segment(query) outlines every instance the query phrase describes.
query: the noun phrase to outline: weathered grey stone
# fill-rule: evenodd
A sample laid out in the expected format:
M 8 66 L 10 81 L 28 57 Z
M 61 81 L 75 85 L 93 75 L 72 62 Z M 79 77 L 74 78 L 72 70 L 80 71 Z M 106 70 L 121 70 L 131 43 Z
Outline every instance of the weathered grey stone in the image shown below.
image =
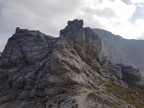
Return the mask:
M 52 45 L 51 39 L 54 39 L 49 36 L 49 37 L 44 34 L 43 34 L 38 31 L 29 31 L 25 29 L 25 30 L 18 28 L 17 27 L 16 32 L 8 41 L 8 43 L 5 48 L 1 56 L 2 65 L 6 65 L 7 67 L 19 65 L 24 63 L 27 64 L 33 64 L 44 59 L 49 53 L 51 45 Z M 48 42 L 47 40 L 48 38 Z
M 64 29 L 60 31 L 60 35 L 67 36 L 65 35 L 70 35 L 78 30 L 82 29 L 83 27 L 83 20 L 80 20 L 76 19 L 72 21 L 68 21 L 68 24 L 65 29 Z

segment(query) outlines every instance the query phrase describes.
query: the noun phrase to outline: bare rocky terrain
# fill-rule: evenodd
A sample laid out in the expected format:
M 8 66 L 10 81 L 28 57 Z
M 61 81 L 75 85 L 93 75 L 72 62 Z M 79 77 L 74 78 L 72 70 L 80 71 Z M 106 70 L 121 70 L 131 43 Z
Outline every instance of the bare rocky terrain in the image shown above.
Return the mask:
M 38 31 L 34 31 L 30 30 L 17 28 L 15 33 L 8 41 L 2 54 L 0 58 L 0 108 L 144 108 L 144 83 L 141 75 L 138 69 L 134 68 L 130 66 L 125 66 L 122 64 L 114 64 L 110 62 L 107 58 L 103 56 L 102 49 L 102 42 L 99 36 L 89 27 L 83 28 L 83 20 L 77 20 L 68 21 L 68 25 L 64 29 L 60 31 L 60 37 L 57 38 L 46 35 Z

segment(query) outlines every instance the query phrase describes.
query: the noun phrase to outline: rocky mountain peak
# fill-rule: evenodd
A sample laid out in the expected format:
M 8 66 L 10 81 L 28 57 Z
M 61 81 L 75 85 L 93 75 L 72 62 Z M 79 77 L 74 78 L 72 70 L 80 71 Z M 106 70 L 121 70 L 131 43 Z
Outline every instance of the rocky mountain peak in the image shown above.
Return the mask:
M 18 33 L 22 30 L 18 27 L 16 29 L 17 34 Z
M 82 29 L 83 27 L 83 20 L 80 20 L 76 19 L 72 21 L 68 21 L 67 24 L 69 24 L 65 27 L 66 28 L 60 31 L 60 35 L 65 35 L 63 36 L 68 35 L 69 35 L 77 31 L 78 30 Z
M 35 36 L 40 36 L 38 37 L 43 36 L 47 36 L 43 33 L 42 33 L 38 30 L 34 30 L 22 29 L 19 27 L 17 27 L 15 31 L 15 35 L 14 33 L 13 37 L 15 36 L 19 36 L 23 37 L 21 36 L 25 34 L 26 35 L 27 35 L 30 34 L 28 35 Z
M 67 25 L 68 23 L 68 26 L 72 26 L 73 25 L 78 29 L 84 28 L 83 27 L 83 20 L 80 20 L 76 19 L 72 21 L 68 21 Z
M 13 35 L 25 33 L 32 32 L 32 31 L 26 29 L 22 29 L 19 27 L 17 27 L 15 31 L 15 34 Z M 36 31 L 35 30 L 35 32 L 36 32 Z

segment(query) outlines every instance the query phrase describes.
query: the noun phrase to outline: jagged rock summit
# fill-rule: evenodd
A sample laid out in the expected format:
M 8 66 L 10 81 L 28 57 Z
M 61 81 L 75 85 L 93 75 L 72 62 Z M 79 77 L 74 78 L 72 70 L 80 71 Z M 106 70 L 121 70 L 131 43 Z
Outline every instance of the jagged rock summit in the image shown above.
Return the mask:
M 68 23 L 66 24 L 68 24 L 65 29 L 64 29 L 60 31 L 60 35 L 70 35 L 78 30 L 79 30 L 83 28 L 83 20 L 74 19 L 76 20 L 72 21 L 68 21 Z
M 142 90 L 138 87 L 142 87 L 141 76 L 138 70 L 131 67 L 120 65 L 112 64 L 108 60 L 103 58 L 101 51 L 102 44 L 101 39 L 88 27 L 83 29 L 83 20 L 77 20 L 69 21 L 65 29 L 60 31 L 60 37 L 56 38 L 46 35 L 38 31 L 31 31 L 24 29 L 17 28 L 15 34 L 9 39 L 7 44 L 0 58 L 0 107 L 3 108 L 95 108 L 112 108 L 117 107 L 126 108 L 128 107 L 133 108 L 137 108 L 138 105 L 142 108 L 139 103 L 135 105 L 125 97 L 118 97 L 121 96 L 121 92 L 117 92 L 117 89 L 123 91 L 124 96 L 130 95 L 128 93 L 129 87 L 134 87 L 138 88 L 133 90 L 138 92 L 137 93 L 135 98 L 138 100 L 140 95 Z M 142 99 L 140 102 L 144 102 Z

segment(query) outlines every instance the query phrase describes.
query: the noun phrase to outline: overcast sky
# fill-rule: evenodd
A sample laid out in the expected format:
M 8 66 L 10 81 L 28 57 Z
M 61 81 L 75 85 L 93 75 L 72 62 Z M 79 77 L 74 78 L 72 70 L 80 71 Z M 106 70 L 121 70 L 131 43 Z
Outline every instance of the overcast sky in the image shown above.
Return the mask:
M 84 21 L 85 26 L 89 26 L 93 28 L 99 28 L 104 29 L 110 31 L 115 34 L 120 35 L 125 38 L 131 39 L 135 39 L 139 38 L 144 39 L 144 0 L 0 0 L 0 51 L 2 51 L 4 46 L 5 46 L 7 40 L 15 31 L 15 27 L 25 28 L 33 30 L 40 30 L 40 31 L 49 35 L 55 36 L 59 36 L 59 30 L 64 28 L 65 27 L 68 20 L 72 20 L 76 18 L 81 19 L 85 20 Z

